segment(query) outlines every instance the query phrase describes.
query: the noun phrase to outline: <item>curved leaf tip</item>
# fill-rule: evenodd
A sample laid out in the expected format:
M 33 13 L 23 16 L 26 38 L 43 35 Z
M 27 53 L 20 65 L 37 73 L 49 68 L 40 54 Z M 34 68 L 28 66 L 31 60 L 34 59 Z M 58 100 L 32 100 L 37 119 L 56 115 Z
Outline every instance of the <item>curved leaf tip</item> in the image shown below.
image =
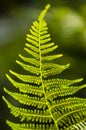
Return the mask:
M 48 3 L 45 7 L 45 8 L 40 14 L 38 18 L 38 21 L 40 21 L 44 19 L 44 17 L 49 9 L 51 5 L 49 4 Z

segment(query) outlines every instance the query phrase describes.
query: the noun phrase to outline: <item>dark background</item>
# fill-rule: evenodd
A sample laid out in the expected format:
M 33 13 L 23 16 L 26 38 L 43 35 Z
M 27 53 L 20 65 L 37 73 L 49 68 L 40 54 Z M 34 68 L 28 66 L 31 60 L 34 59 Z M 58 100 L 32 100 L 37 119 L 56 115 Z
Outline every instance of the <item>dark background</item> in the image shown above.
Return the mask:
M 8 73 L 8 70 L 13 68 L 14 69 L 18 69 L 16 65 L 15 61 L 18 57 L 18 53 L 23 53 L 24 44 L 26 41 L 26 33 L 28 33 L 28 31 L 32 23 L 38 16 L 40 12 L 44 7 L 45 5 L 49 3 L 51 4 L 51 8 L 47 14 L 46 19 L 49 29 L 49 33 L 51 33 L 52 40 L 57 44 L 59 45 L 59 47 L 56 53 L 63 53 L 64 57 L 59 60 L 58 59 L 58 63 L 64 64 L 69 63 L 71 63 L 70 68 L 66 70 L 68 71 L 63 72 L 62 76 L 65 78 L 71 79 L 80 78 L 84 78 L 83 84 L 84 83 L 86 83 L 86 0 L 64 0 L 47 0 L 49 1 L 43 0 L 6 0 L 0 0 L 0 130 L 10 130 L 10 128 L 5 124 L 5 120 L 9 117 L 10 117 L 9 110 L 3 100 L 2 101 L 2 96 L 6 94 L 4 93 L 3 88 L 6 87 L 10 87 L 9 81 L 6 79 L 5 74 Z M 78 95 L 81 97 L 86 97 L 86 90 L 82 90 Z

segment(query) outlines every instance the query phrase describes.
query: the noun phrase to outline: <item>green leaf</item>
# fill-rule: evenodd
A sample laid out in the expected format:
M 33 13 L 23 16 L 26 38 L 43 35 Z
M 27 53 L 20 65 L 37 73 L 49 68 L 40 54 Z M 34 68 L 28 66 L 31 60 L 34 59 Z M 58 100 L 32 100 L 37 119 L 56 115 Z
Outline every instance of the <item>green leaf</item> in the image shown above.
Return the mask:
M 74 97 L 73 94 L 86 87 L 86 84 L 77 86 L 79 85 L 76 85 L 83 80 L 82 78 L 73 80 L 63 79 L 59 79 L 59 74 L 69 67 L 70 64 L 64 65 L 62 65 L 56 64 L 54 60 L 56 60 L 62 56 L 62 54 L 51 55 L 51 51 L 52 53 L 58 46 L 54 44 L 51 40 L 50 34 L 48 34 L 48 29 L 46 21 L 45 22 L 44 17 L 48 10 L 50 6 L 50 4 L 49 3 L 41 13 L 37 21 L 33 22 L 33 26 L 32 24 L 30 31 L 30 34 L 27 34 L 27 41 L 25 51 L 29 52 L 28 53 L 28 56 L 22 56 L 20 53 L 19 56 L 22 60 L 22 62 L 17 60 L 16 61 L 24 70 L 24 71 L 28 73 L 26 74 L 22 72 L 18 73 L 11 70 L 9 71 L 12 76 L 12 78 L 7 73 L 6 76 L 8 79 L 16 89 L 17 91 L 15 92 L 8 89 L 4 88 L 4 91 L 15 100 L 15 102 L 19 103 L 19 106 L 17 106 L 12 103 L 4 97 L 3 98 L 7 105 L 10 109 L 11 113 L 14 117 L 19 119 L 19 123 L 10 121 L 7 121 L 7 123 L 11 128 L 13 130 L 80 130 L 78 129 L 85 130 L 86 128 L 86 98 L 84 98 Z

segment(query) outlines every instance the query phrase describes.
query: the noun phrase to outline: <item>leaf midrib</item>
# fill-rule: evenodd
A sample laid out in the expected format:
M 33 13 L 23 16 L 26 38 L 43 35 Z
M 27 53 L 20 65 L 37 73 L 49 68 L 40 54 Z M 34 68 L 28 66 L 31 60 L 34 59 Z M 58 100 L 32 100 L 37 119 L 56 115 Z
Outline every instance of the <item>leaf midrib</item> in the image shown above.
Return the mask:
M 39 50 L 40 62 L 40 76 L 41 74 L 40 78 L 41 76 L 41 81 L 44 95 L 46 103 L 46 104 L 48 107 L 50 114 L 50 116 L 53 120 L 55 124 L 57 130 L 59 130 L 57 123 L 54 118 L 52 114 L 50 106 L 47 100 L 46 91 L 45 93 L 43 80 L 42 76 L 43 78 L 42 73 L 42 66 L 41 68 L 42 64 L 42 60 L 41 56 L 42 58 L 41 50 L 41 46 L 40 48 L 41 42 L 40 43 L 41 39 L 40 36 L 41 38 L 41 29 L 42 21 L 39 21 L 39 44 L 38 42 L 39 46 Z
M 59 118 L 55 121 L 58 122 L 62 119 L 62 118 L 67 117 L 67 116 L 77 112 L 82 111 L 85 109 L 86 109 L 86 106 L 85 108 L 81 108 L 77 110 L 72 110 L 74 111 L 68 112 L 68 113 L 63 115 Z

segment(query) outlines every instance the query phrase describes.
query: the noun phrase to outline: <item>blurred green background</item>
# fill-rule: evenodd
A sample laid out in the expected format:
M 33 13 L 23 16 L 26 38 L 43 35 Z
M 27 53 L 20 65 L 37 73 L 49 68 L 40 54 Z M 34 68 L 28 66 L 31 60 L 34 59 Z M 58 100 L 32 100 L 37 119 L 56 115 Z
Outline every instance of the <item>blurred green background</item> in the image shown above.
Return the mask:
M 59 47 L 56 53 L 63 53 L 64 57 L 58 60 L 57 62 L 61 64 L 71 63 L 69 64 L 71 64 L 69 69 L 62 73 L 62 77 L 70 79 L 79 78 L 83 77 L 84 79 L 83 83 L 86 83 L 86 0 L 58 0 L 11 0 L 6 1 L 4 0 L 0 0 L 0 130 L 10 130 L 10 128 L 5 124 L 5 120 L 9 117 L 9 110 L 8 110 L 6 105 L 2 99 L 1 100 L 2 95 L 5 95 L 3 91 L 3 87 L 8 87 L 10 86 L 9 81 L 5 78 L 5 73 L 8 73 L 8 70 L 13 68 L 18 70 L 15 61 L 18 57 L 19 53 L 23 54 L 23 50 L 26 40 L 26 35 L 29 31 L 29 29 L 32 24 L 32 23 L 37 17 L 46 4 L 50 3 L 51 4 L 51 8 L 47 14 L 46 19 L 49 29 L 49 33 L 51 33 L 52 40 L 57 44 L 59 45 Z M 86 97 L 86 91 L 82 90 L 79 94 L 79 96 Z

